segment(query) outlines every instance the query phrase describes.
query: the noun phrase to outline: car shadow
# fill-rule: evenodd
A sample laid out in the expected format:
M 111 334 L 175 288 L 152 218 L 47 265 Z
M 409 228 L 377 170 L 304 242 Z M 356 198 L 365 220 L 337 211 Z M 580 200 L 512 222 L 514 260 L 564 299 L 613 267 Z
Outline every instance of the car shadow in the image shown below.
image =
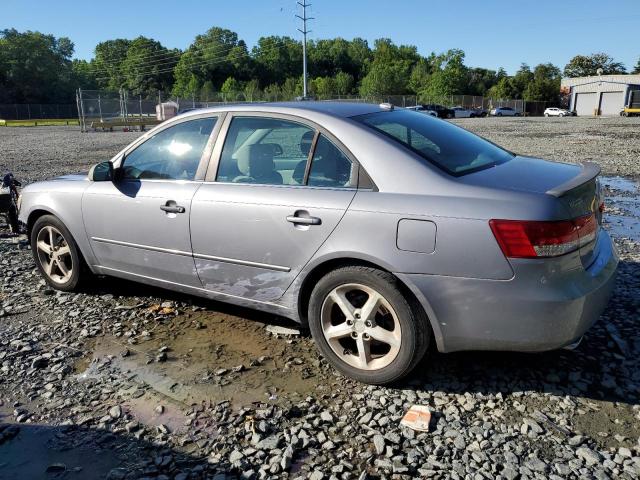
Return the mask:
M 640 263 L 623 261 L 619 265 L 619 275 L 612 299 L 600 319 L 587 333 L 577 349 L 532 353 L 478 351 L 439 353 L 432 344 L 430 350 L 412 374 L 395 386 L 396 388 L 459 393 L 505 394 L 530 391 L 544 392 L 559 395 L 569 395 L 600 400 L 622 402 L 629 404 L 638 403 L 640 396 L 640 380 L 635 372 L 640 372 L 640 339 L 636 336 L 640 301 L 630 294 L 628 279 L 640 279 Z M 244 307 L 232 305 L 116 278 L 107 277 L 96 281 L 86 289 L 86 294 L 99 295 L 129 296 L 186 302 L 211 311 L 237 316 L 252 321 L 298 329 L 300 325 L 286 318 Z M 308 334 L 305 328 L 302 334 Z
M 49 426 L 34 424 L 18 424 L 4 423 L 0 422 L 0 480 L 26 479 L 41 480 L 63 479 L 94 480 L 106 478 L 112 480 L 147 478 L 176 478 L 179 473 L 188 474 L 183 478 L 196 479 L 212 478 L 215 474 L 230 471 L 231 465 L 222 466 L 163 445 L 164 441 L 158 439 L 162 436 L 149 431 L 146 437 L 139 438 L 124 431 L 114 432 L 104 429 L 72 425 L 66 426 Z M 252 466 L 245 458 L 243 468 L 258 470 L 259 466 Z

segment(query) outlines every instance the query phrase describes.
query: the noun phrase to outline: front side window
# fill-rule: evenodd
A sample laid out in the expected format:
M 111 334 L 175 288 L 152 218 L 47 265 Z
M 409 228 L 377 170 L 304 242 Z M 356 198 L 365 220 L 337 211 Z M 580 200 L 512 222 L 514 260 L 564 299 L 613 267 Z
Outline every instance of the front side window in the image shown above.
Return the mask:
M 395 140 L 416 153 L 426 160 L 453 175 L 461 175 L 503 163 L 513 158 L 513 154 L 480 137 L 450 123 L 433 118 L 429 116 L 405 110 L 395 110 L 386 112 L 380 112 L 358 116 L 354 119 Z
M 202 155 L 216 122 L 216 117 L 211 117 L 186 121 L 161 131 L 139 146 L 125 157 L 122 170 L 122 178 L 132 180 L 154 179 L 173 180 L 194 180 Z
M 234 117 L 227 133 L 221 157 L 216 180 L 220 182 L 259 184 L 268 185 L 299 185 L 303 184 L 305 170 L 314 136 L 316 131 L 299 123 L 275 118 L 257 117 Z

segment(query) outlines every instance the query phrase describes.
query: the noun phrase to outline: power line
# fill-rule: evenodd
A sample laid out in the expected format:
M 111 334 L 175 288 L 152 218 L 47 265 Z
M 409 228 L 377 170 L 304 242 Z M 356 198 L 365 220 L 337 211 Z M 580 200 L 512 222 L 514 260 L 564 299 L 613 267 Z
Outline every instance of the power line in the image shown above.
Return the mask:
M 307 17 L 307 8 L 311 6 L 311 4 L 307 3 L 306 0 L 298 1 L 297 0 L 297 4 L 302 7 L 302 16 L 296 14 L 295 16 L 302 21 L 302 29 L 298 28 L 298 29 L 303 35 L 303 97 L 306 98 L 307 96 L 307 54 L 306 50 L 307 46 L 307 34 L 311 32 L 311 31 L 307 29 L 307 21 L 315 19 L 312 17 Z
M 201 66 L 205 66 L 212 65 L 232 60 L 236 60 L 245 57 L 250 57 L 251 53 L 247 52 L 239 52 L 235 55 L 222 58 L 206 60 L 190 63 L 188 66 L 189 69 Z M 149 76 L 172 71 L 176 68 L 174 67 L 153 71 L 153 67 L 142 74 Z M 275 46 L 261 50 L 267 52 L 274 51 L 285 45 L 284 41 L 278 41 Z M 99 77 L 95 80 L 107 80 L 111 78 L 109 75 L 105 77 Z M 232 47 L 227 50 L 229 51 L 235 47 Z M 142 72 L 135 72 L 139 75 Z

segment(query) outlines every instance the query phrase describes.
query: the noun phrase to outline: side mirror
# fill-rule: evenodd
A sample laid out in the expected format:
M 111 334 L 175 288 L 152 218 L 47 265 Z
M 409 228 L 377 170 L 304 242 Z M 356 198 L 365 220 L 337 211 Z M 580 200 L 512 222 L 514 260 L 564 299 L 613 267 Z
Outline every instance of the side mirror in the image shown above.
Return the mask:
M 114 170 L 113 165 L 110 161 L 106 161 L 97 164 L 92 167 L 89 171 L 88 176 L 89 180 L 94 181 L 113 181 L 114 177 Z

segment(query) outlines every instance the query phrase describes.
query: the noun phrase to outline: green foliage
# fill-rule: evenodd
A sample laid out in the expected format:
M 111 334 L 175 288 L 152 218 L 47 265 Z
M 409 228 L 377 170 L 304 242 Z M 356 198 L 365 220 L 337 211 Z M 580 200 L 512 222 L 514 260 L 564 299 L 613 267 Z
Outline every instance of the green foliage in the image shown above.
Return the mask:
M 196 38 L 185 51 L 169 50 L 156 40 L 141 36 L 134 39 L 113 39 L 97 44 L 92 61 L 72 60 L 74 44 L 67 38 L 57 38 L 37 32 L 0 31 L 0 102 L 35 103 L 73 102 L 75 88 L 116 90 L 123 88 L 135 94 L 155 99 L 158 91 L 189 99 L 216 100 L 220 91 L 227 100 L 290 100 L 302 94 L 302 43 L 296 39 L 284 36 L 262 36 L 250 51 L 236 33 L 220 27 L 214 27 Z M 335 38 L 310 41 L 308 45 L 309 87 L 311 93 L 321 99 L 356 93 L 369 97 L 384 97 L 388 95 L 415 94 L 424 102 L 448 102 L 452 95 L 460 94 L 557 102 L 561 73 L 555 65 L 541 64 L 532 69 L 525 64 L 511 77 L 503 69 L 495 70 L 466 67 L 464 51 L 457 49 L 421 56 L 414 45 L 395 45 L 389 38 L 377 39 L 371 49 L 366 40 Z M 624 66 L 603 52 L 587 56 L 575 56 L 563 71 L 568 76 L 595 75 L 599 67 L 605 74 L 624 72 Z M 640 59 L 633 72 L 640 74 Z
M 640 74 L 640 58 L 639 58 L 637 63 L 634 69 L 631 73 L 636 74 Z
M 605 53 L 595 53 L 588 56 L 578 55 L 572 58 L 569 63 L 565 66 L 564 75 L 568 77 L 574 77 L 593 76 L 598 74 L 598 69 L 602 69 L 602 74 L 622 74 L 626 73 L 626 69 L 622 63 L 614 61 L 612 57 Z
M 129 43 L 125 56 L 120 66 L 120 70 L 123 81 L 123 87 L 135 95 L 145 95 L 152 92 L 170 90 L 173 84 L 173 73 L 169 67 L 174 64 L 181 54 L 176 51 L 170 51 L 155 40 L 140 36 Z M 195 95 L 198 86 L 195 82 L 190 85 L 190 92 Z
M 70 102 L 73 98 L 73 69 L 71 59 L 74 48 L 73 44 L 67 37 L 57 38 L 37 32 L 28 31 L 21 33 L 13 29 L 0 31 L 0 102 L 31 103 L 60 102 Z

